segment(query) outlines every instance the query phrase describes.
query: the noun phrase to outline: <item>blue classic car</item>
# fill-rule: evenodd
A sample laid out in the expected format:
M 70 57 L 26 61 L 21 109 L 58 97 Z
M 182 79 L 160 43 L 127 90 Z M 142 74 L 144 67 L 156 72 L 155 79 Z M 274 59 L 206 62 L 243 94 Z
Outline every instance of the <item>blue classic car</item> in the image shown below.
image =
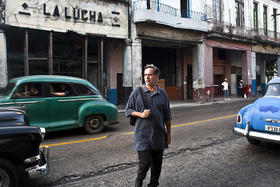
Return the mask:
M 233 133 L 239 135 L 247 137 L 248 142 L 252 144 L 259 144 L 262 140 L 272 142 L 280 142 L 280 77 L 270 80 L 268 83 L 265 95 L 251 104 L 246 106 L 240 110 L 237 116 L 237 121 L 233 129 Z

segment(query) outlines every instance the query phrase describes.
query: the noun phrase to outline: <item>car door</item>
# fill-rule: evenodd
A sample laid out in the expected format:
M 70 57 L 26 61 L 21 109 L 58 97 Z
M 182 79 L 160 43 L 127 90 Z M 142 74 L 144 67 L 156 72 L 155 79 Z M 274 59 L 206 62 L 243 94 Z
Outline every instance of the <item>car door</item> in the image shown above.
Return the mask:
M 24 106 L 31 125 L 33 126 L 44 127 L 48 127 L 49 112 L 49 107 L 44 96 L 43 86 L 42 83 L 25 83 L 18 86 L 17 87 L 11 98 L 10 102 L 10 106 Z M 33 92 L 31 90 L 37 90 Z
M 52 101 L 50 101 L 50 111 L 52 118 L 52 122 L 50 123 L 50 127 L 55 128 L 62 128 L 60 129 L 76 127 L 82 125 L 78 123 L 78 115 L 79 107 L 86 102 L 92 101 L 96 97 L 100 97 L 92 90 L 84 85 L 75 83 L 67 84 L 68 94 L 63 96 L 53 95 L 54 94 L 53 90 L 58 93 L 61 93 L 61 90 L 59 90 L 59 86 L 55 83 L 50 83 L 49 87 L 50 87 L 49 93 L 53 96 L 50 96 Z
M 77 119 L 76 112 L 76 108 L 75 97 L 72 90 L 71 84 L 62 82 L 60 83 L 49 83 L 48 87 L 48 93 L 49 97 L 48 99 L 50 110 L 50 116 L 51 114 L 49 126 L 54 130 L 63 129 L 68 127 L 66 126 L 75 126 L 76 120 Z

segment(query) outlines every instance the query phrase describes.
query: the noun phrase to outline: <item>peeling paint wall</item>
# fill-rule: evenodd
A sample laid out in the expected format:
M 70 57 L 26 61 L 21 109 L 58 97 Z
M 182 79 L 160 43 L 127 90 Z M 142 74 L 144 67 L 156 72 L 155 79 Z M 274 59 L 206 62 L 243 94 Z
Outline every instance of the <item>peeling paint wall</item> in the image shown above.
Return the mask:
M 87 1 L 89 0 L 78 1 L 74 0 L 50 0 L 46 1 L 30 0 L 10 0 L 6 2 L 6 24 L 14 26 L 45 30 L 51 30 L 59 32 L 73 31 L 82 34 L 90 34 L 103 35 L 108 37 L 123 38 L 127 38 L 128 29 L 127 8 L 128 4 L 117 2 L 107 2 L 96 0 Z
M 112 41 L 107 43 L 108 48 L 107 52 L 108 52 L 107 56 L 108 72 L 108 77 L 109 75 L 108 81 L 109 79 L 108 85 L 108 89 L 116 89 L 117 87 L 117 73 L 122 73 L 123 71 L 122 64 L 123 66 L 124 47 L 122 42 L 118 41 Z
M 0 50 L 0 88 L 3 87 L 5 87 L 7 84 L 8 79 L 7 74 L 7 58 L 6 53 L 7 55 L 6 50 L 6 38 L 4 32 L 0 30 L 0 47 L 1 45 Z

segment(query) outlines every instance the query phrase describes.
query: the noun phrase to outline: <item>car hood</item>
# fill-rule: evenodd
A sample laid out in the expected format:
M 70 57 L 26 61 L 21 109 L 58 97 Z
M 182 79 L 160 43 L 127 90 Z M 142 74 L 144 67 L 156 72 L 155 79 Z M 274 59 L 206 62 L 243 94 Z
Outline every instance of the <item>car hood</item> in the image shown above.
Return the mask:
M 252 123 L 250 123 L 250 128 L 259 131 L 264 131 L 265 129 L 265 125 L 278 126 L 280 126 L 280 121 L 279 122 L 276 120 L 280 120 L 280 101 L 280 97 L 263 97 L 255 102 L 252 106 L 253 108 L 251 111 L 251 115 Z M 273 121 L 268 121 L 271 120 Z

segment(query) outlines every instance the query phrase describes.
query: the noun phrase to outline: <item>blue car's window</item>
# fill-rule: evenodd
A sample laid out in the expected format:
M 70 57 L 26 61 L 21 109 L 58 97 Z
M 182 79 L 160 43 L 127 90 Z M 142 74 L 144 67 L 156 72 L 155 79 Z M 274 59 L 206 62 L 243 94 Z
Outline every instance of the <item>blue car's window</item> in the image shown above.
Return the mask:
M 1 96 L 5 96 L 9 95 L 12 90 L 15 86 L 15 83 L 8 83 L 8 84 L 4 89 L 0 89 L 0 94 Z
M 270 84 L 272 85 L 268 85 L 267 90 L 265 96 L 280 96 L 280 84 Z

